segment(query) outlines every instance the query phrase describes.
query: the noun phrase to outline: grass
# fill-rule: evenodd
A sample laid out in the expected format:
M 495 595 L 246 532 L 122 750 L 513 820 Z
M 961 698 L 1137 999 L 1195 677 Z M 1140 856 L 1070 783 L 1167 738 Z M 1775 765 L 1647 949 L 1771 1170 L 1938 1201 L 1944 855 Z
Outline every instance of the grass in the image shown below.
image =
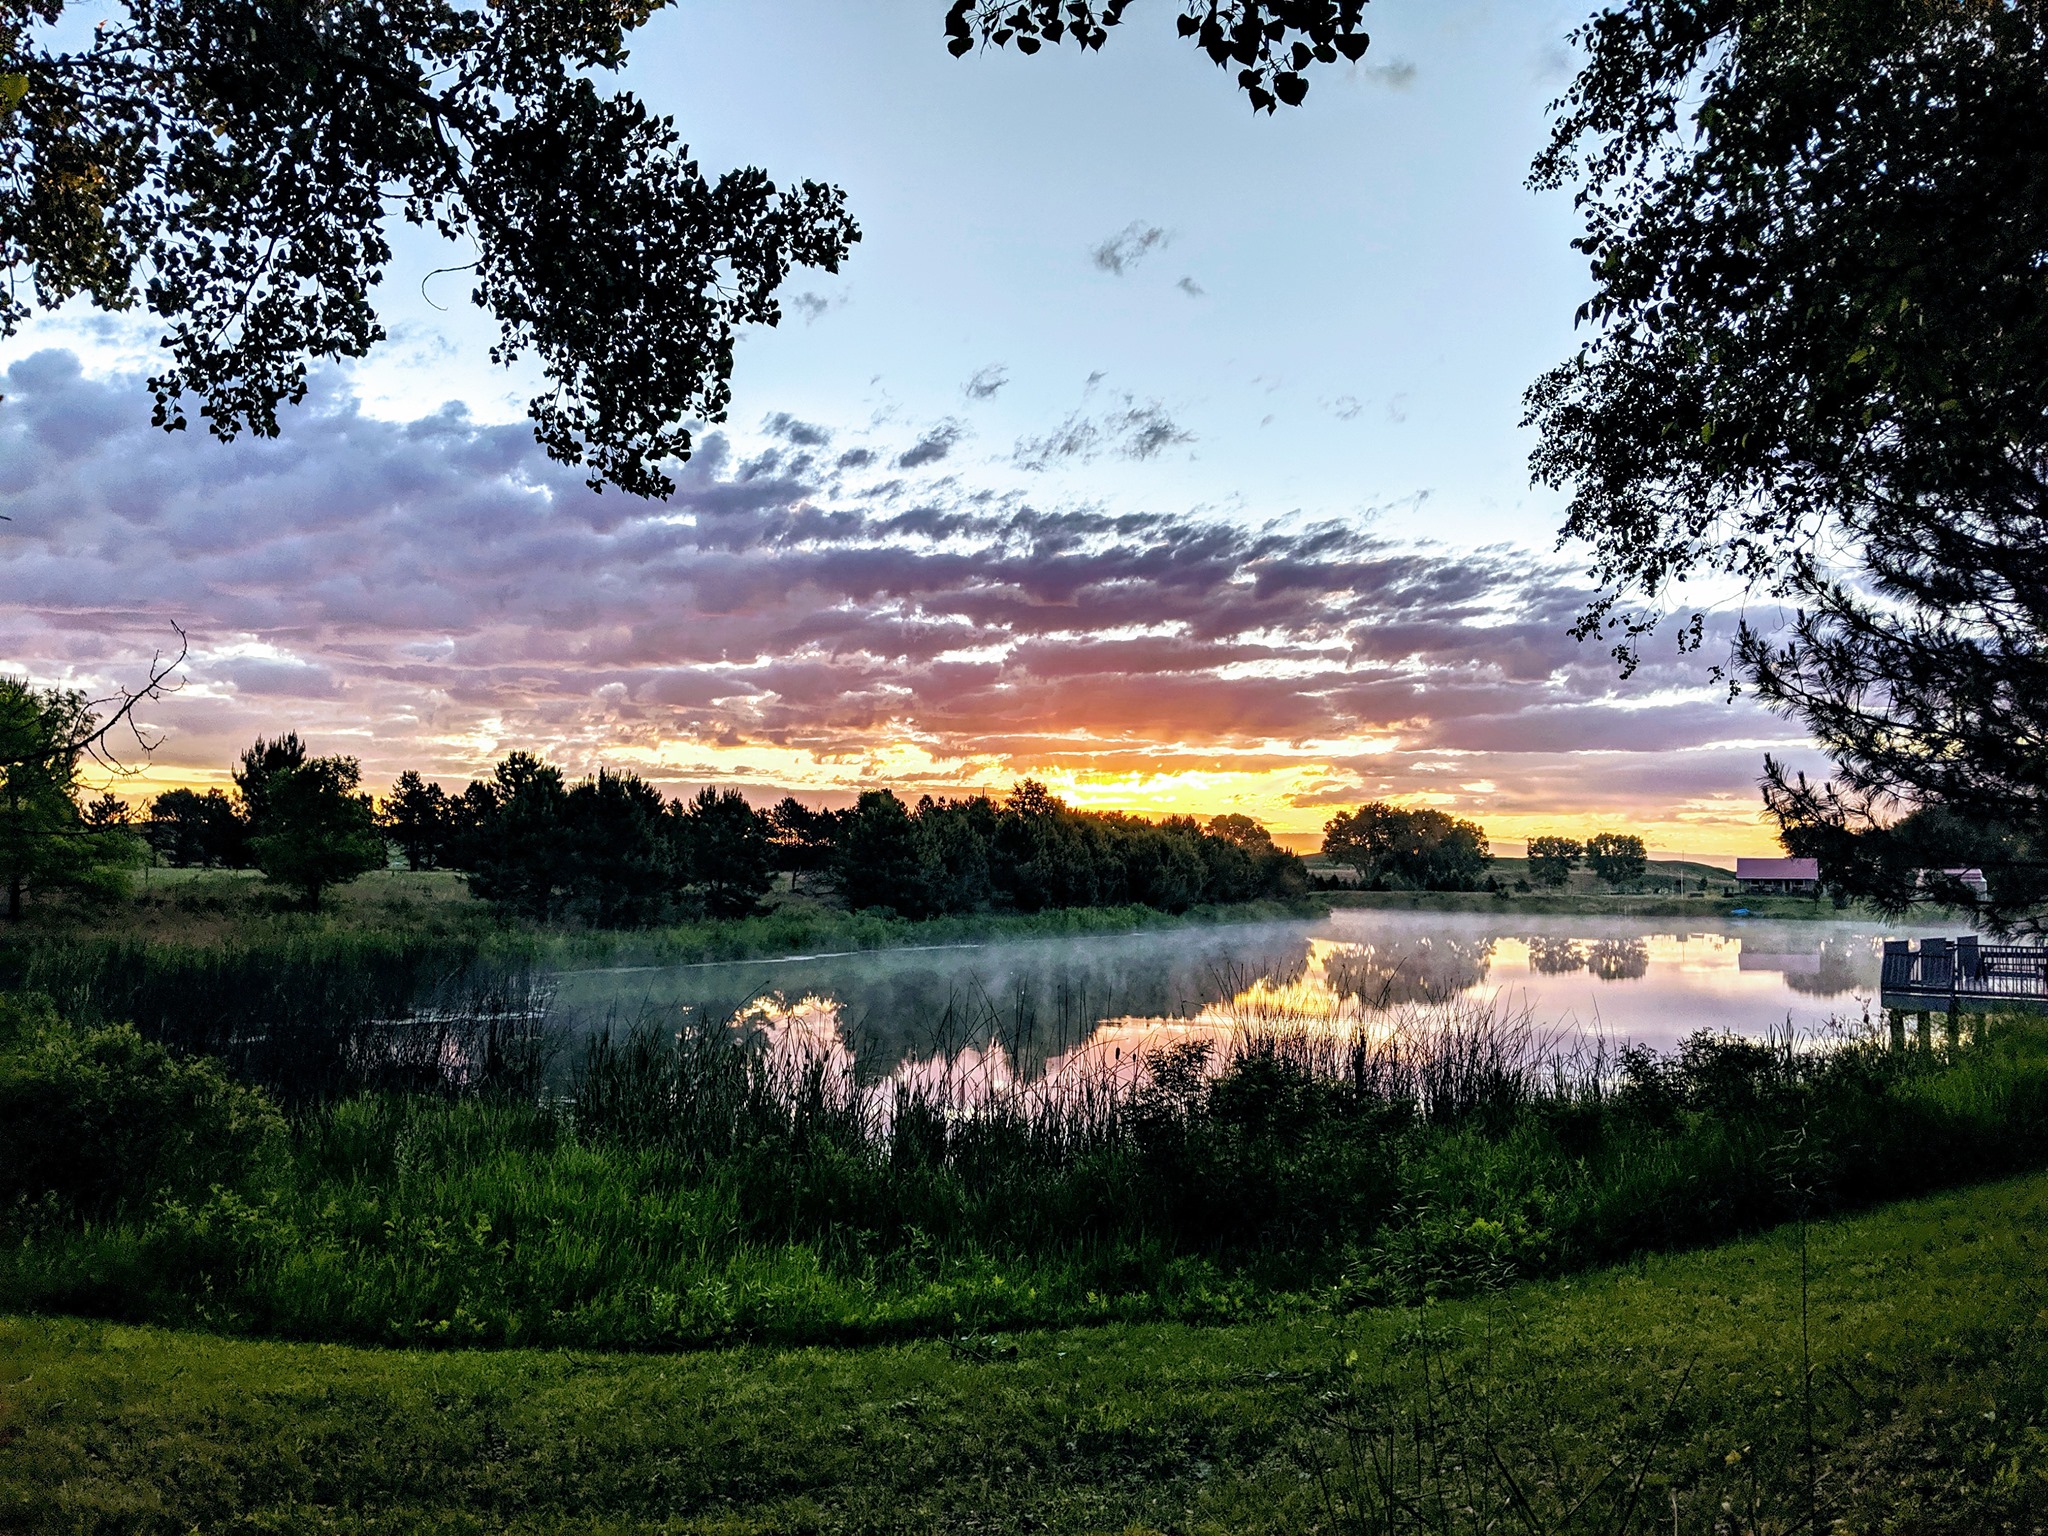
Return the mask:
M 24 1536 L 175 1532 L 465 1533 L 1048 1532 L 1675 1532 L 1973 1533 L 2038 1531 L 2048 1519 L 2048 1354 L 2043 1353 L 2048 1179 L 2036 1175 L 1798 1230 L 1457 1302 L 1348 1315 L 1313 1310 L 1232 1326 L 1120 1325 L 846 1349 L 761 1347 L 650 1357 L 551 1351 L 391 1351 L 243 1340 L 58 1318 L 0 1318 L 0 1528 Z

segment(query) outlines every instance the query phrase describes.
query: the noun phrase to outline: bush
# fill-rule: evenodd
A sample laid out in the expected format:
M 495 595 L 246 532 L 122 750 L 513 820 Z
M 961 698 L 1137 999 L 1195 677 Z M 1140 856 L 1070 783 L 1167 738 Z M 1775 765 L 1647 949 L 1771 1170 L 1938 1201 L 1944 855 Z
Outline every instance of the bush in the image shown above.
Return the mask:
M 40 1206 L 72 1220 L 105 1219 L 147 1208 L 162 1198 L 201 1198 L 214 1186 L 242 1187 L 265 1167 L 282 1145 L 283 1119 L 259 1091 L 233 1083 L 211 1060 L 180 1060 L 124 1024 L 79 1029 L 61 1020 L 45 999 L 0 997 L 0 1215 Z

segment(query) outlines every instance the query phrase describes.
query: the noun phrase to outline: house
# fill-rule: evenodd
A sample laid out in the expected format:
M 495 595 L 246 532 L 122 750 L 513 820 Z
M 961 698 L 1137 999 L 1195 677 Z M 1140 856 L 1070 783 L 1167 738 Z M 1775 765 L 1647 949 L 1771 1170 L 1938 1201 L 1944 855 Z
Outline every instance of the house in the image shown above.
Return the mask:
M 1745 894 L 1788 894 L 1817 895 L 1820 887 L 1818 861 L 1812 858 L 1759 858 L 1737 857 L 1736 879 Z
M 1976 900 L 1981 901 L 1988 899 L 1988 881 L 1981 869 L 1974 867 L 1952 867 L 1939 870 L 1922 869 L 1918 873 L 1916 894 L 1924 895 L 1935 889 L 1961 887 L 1970 891 Z

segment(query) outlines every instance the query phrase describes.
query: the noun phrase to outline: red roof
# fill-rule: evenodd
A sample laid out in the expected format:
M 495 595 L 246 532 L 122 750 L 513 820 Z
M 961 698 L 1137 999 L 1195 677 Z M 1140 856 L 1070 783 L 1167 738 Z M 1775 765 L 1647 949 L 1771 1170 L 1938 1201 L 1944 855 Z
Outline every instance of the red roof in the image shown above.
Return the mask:
M 1757 858 L 1737 857 L 1736 879 L 1806 881 L 1819 881 L 1818 861 L 1812 858 Z

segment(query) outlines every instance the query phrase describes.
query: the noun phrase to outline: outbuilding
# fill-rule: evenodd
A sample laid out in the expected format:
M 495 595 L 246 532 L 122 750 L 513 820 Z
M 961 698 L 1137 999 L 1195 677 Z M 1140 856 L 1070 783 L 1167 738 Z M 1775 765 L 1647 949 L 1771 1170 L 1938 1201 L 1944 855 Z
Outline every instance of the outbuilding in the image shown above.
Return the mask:
M 1816 895 L 1820 888 L 1818 861 L 1812 858 L 1756 858 L 1738 857 L 1735 878 L 1745 894 L 1783 894 Z

